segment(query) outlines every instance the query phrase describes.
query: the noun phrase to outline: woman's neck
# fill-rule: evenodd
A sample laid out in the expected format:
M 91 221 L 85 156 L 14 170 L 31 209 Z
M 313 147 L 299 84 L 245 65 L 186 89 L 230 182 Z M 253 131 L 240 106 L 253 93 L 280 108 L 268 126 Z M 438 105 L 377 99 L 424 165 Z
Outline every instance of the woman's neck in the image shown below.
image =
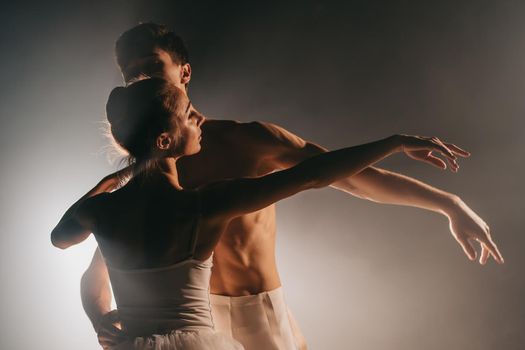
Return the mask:
M 135 168 L 133 177 L 130 182 L 140 185 L 141 188 L 152 186 L 155 188 L 160 184 L 166 184 L 173 188 L 173 187 L 178 190 L 182 190 L 183 188 L 180 184 L 178 177 L 177 166 L 176 167 L 177 158 L 163 158 L 155 160 L 155 164 L 152 168 L 148 165 L 140 165 Z
M 179 190 L 181 190 L 184 188 L 180 184 L 178 174 L 177 167 L 176 163 L 178 158 L 174 158 L 170 157 L 171 158 L 163 158 L 158 161 L 158 164 L 160 169 L 160 173 L 165 176 L 169 183 Z

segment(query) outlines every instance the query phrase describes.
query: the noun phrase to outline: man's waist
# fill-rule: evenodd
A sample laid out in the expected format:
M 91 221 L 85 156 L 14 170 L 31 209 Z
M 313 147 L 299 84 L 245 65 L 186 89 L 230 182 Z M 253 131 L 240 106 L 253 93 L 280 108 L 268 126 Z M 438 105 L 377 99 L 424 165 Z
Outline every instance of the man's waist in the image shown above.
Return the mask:
M 210 300 L 212 307 L 217 306 L 223 305 L 234 306 L 242 306 L 262 303 L 266 298 L 275 299 L 280 298 L 278 299 L 283 299 L 283 291 L 281 286 L 277 286 L 279 287 L 273 289 L 252 294 L 235 296 L 225 295 L 210 293 Z
M 214 265 L 210 282 L 211 293 L 214 294 L 229 296 L 241 296 L 254 295 L 275 289 L 281 286 L 280 278 L 276 267 L 274 261 L 270 260 L 269 262 L 265 263 L 254 264 L 248 267 L 235 263 L 221 261 L 214 255 Z

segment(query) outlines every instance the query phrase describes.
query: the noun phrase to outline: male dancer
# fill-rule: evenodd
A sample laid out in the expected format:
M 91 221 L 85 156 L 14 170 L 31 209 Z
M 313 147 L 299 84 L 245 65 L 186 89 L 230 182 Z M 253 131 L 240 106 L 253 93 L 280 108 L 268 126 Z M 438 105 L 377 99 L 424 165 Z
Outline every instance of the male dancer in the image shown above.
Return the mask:
M 306 349 L 305 341 L 285 304 L 275 260 L 275 207 L 273 205 L 257 212 L 237 218 L 231 222 L 214 253 L 214 265 L 211 283 L 211 302 L 216 329 L 237 339 L 247 350 L 260 349 Z M 181 160 L 179 171 L 184 188 L 192 188 L 221 179 L 260 176 L 276 170 L 289 167 L 326 149 L 300 138 L 278 126 L 262 122 L 242 123 L 224 120 L 207 120 L 202 127 L 203 132 L 202 149 L 198 154 Z M 488 244 L 480 243 L 482 248 L 480 263 L 485 264 L 490 255 L 500 264 L 504 260 L 491 240 L 488 225 L 457 196 L 437 189 L 411 178 L 375 167 L 369 167 L 357 175 L 331 186 L 355 196 L 381 203 L 405 205 L 427 209 L 443 214 L 449 219 L 451 232 L 471 261 L 476 259 L 476 251 L 469 239 L 487 238 Z M 191 78 L 191 68 L 182 39 L 162 25 L 147 23 L 136 26 L 121 35 L 116 44 L 117 60 L 125 81 L 129 82 L 142 75 L 161 76 L 185 91 Z M 98 249 L 89 268 L 82 277 L 82 298 L 84 307 L 98 334 L 100 344 L 105 348 L 118 343 L 122 336 L 116 326 L 118 316 L 115 311 L 110 312 L 111 295 L 106 267 Z M 117 173 L 105 178 L 83 198 L 114 189 L 119 185 Z M 445 162 L 431 154 L 414 152 L 411 157 L 445 169 Z M 469 153 L 452 144 L 444 143 L 456 156 L 467 157 Z M 70 220 L 71 210 L 66 213 L 57 227 Z M 450 161 L 451 171 L 457 171 L 459 165 L 454 161 Z

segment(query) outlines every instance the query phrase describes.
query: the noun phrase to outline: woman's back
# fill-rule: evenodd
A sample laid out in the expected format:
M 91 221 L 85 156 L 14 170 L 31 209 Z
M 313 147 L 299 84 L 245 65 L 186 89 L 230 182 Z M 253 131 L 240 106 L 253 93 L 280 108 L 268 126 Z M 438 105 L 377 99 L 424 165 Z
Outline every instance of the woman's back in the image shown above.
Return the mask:
M 108 270 L 119 312 L 119 316 L 124 330 L 131 337 L 149 336 L 153 334 L 166 334 L 173 330 L 213 330 L 214 326 L 211 315 L 209 296 L 209 282 L 211 275 L 212 257 L 203 262 L 190 257 L 180 262 L 166 267 L 143 269 L 120 269 L 114 268 L 108 264 Z
M 158 180 L 143 182 L 139 179 L 131 182 L 120 190 L 113 193 L 92 198 L 95 221 L 95 235 L 107 263 L 109 274 L 123 327 L 129 336 L 136 337 L 168 333 L 173 330 L 213 330 L 213 325 L 209 300 L 209 284 L 211 273 L 211 256 L 203 261 L 195 259 L 194 255 L 201 216 L 197 192 L 178 190 L 171 186 L 168 181 Z
M 194 191 L 176 190 L 167 180 L 145 181 L 137 178 L 116 192 L 100 195 L 91 199 L 94 217 L 94 233 L 103 255 L 110 266 L 120 269 L 137 269 L 156 268 L 169 266 L 193 256 L 197 239 L 199 219 L 201 215 L 198 192 Z

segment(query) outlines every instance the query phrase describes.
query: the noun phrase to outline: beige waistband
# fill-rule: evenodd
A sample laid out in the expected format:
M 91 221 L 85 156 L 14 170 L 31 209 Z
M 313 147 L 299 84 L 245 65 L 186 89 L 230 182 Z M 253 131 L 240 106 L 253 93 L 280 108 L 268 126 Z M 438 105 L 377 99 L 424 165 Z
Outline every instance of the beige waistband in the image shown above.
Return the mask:
M 240 296 L 227 296 L 215 294 L 210 294 L 210 300 L 212 307 L 215 305 L 236 305 L 238 306 L 262 303 L 265 297 L 269 297 L 272 299 L 280 299 L 284 298 L 282 287 L 277 288 L 269 291 L 265 291 L 254 295 Z

